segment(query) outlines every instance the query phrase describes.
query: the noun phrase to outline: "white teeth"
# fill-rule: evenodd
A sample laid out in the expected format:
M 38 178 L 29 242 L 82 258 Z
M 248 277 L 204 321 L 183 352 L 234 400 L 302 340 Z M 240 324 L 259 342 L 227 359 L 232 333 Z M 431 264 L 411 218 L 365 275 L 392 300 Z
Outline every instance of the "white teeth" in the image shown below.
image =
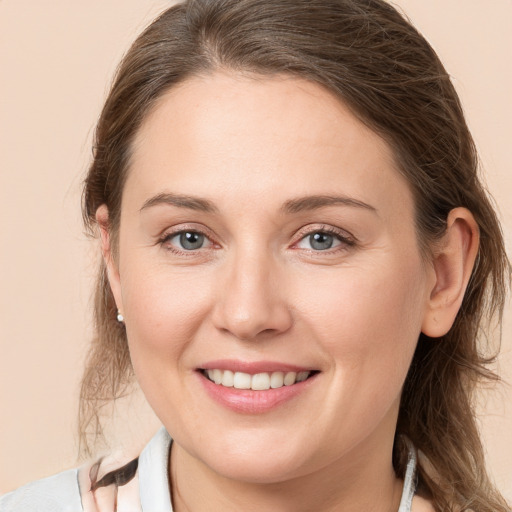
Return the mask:
M 222 380 L 222 371 L 218 369 L 214 369 L 213 372 L 213 381 L 217 384 L 221 384 Z
M 293 385 L 295 383 L 297 374 L 296 372 L 287 372 L 284 377 L 284 385 L 287 386 Z
M 250 389 L 251 387 L 251 375 L 249 374 L 244 373 L 240 372 L 236 372 L 234 375 L 234 387 L 238 389 Z
M 209 369 L 205 373 L 210 380 L 219 385 L 226 387 L 233 387 L 237 389 L 267 390 L 271 388 L 274 389 L 286 386 L 290 386 L 296 383 L 302 382 L 310 376 L 311 372 L 307 371 L 295 372 L 284 372 L 260 373 L 252 375 L 244 372 L 234 372 L 229 370 Z
M 233 387 L 234 383 L 234 374 L 232 371 L 226 370 L 223 373 L 221 384 L 226 387 Z
M 270 387 L 270 377 L 268 373 L 260 373 L 252 376 L 251 383 L 251 389 L 254 390 L 268 390 Z
M 283 386 L 284 384 L 284 373 L 282 372 L 274 372 L 271 374 L 270 381 L 270 387 L 273 388 L 279 388 Z

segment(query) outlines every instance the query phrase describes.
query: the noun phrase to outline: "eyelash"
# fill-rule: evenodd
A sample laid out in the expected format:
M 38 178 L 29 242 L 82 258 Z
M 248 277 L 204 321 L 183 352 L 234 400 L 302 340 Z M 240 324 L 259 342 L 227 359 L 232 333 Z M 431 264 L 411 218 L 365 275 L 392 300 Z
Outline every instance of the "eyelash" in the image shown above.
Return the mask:
M 341 243 L 333 248 L 325 250 L 319 250 L 309 249 L 309 252 L 320 255 L 325 254 L 330 254 L 347 251 L 350 248 L 356 245 L 356 239 L 346 232 L 331 226 L 323 225 L 317 228 L 299 232 L 300 239 L 295 243 L 300 243 L 301 241 L 314 234 L 318 233 L 332 235 Z
M 321 250 L 310 249 L 309 252 L 316 254 L 331 254 L 345 251 L 356 245 L 356 239 L 347 233 L 331 226 L 323 225 L 320 227 L 299 233 L 300 237 L 296 244 L 307 238 L 309 236 L 318 233 L 332 235 L 342 243 L 333 249 Z M 213 244 L 208 234 L 200 229 L 194 228 L 182 229 L 171 232 L 166 232 L 157 242 L 166 250 L 180 256 L 191 257 L 197 255 L 197 252 L 203 248 L 192 250 L 181 250 L 169 244 L 169 241 L 175 237 L 184 233 L 193 233 L 202 235 Z

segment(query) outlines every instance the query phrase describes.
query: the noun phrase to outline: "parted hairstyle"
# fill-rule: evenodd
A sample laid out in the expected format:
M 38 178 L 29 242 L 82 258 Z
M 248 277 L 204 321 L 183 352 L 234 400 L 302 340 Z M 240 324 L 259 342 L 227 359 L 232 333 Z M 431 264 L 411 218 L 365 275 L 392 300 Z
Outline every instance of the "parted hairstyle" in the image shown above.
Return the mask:
M 192 77 L 224 70 L 263 77 L 287 74 L 320 84 L 347 105 L 355 116 L 383 138 L 392 149 L 398 169 L 406 179 L 414 197 L 417 238 L 427 261 L 436 242 L 445 232 L 448 212 L 455 207 L 466 207 L 473 213 L 480 231 L 480 247 L 469 285 L 453 327 L 444 337 L 433 339 L 421 334 L 402 392 L 392 461 L 398 477 L 404 476 L 407 451 L 402 440 L 405 434 L 419 450 L 418 492 L 432 500 L 437 511 L 472 509 L 477 512 L 497 512 L 510 510 L 487 476 L 482 446 L 475 419 L 475 389 L 479 382 L 499 379 L 489 368 L 494 359 L 489 351 L 488 335 L 491 325 L 500 325 L 510 273 L 501 230 L 491 202 L 479 178 L 479 160 L 459 100 L 449 76 L 431 46 L 403 15 L 383 0 L 187 0 L 166 10 L 138 37 L 121 62 L 95 131 L 93 159 L 84 185 L 83 214 L 87 230 L 96 233 L 96 208 L 106 204 L 109 212 L 109 228 L 115 255 L 123 188 L 128 173 L 134 137 L 156 101 L 172 87 Z M 106 277 L 105 264 L 100 265 L 94 302 L 95 333 L 82 381 L 79 420 L 83 451 L 87 453 L 101 434 L 101 407 L 127 392 L 133 379 L 125 328 L 116 321 L 116 305 Z

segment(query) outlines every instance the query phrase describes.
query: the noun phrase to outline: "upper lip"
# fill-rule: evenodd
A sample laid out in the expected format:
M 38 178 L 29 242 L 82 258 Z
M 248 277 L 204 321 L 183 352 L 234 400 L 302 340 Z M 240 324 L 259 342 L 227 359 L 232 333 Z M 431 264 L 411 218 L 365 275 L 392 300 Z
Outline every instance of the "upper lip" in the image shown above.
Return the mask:
M 223 359 L 221 360 L 208 361 L 198 367 L 202 370 L 216 369 L 225 370 L 230 370 L 234 372 L 241 372 L 249 374 L 254 374 L 267 372 L 270 373 L 279 371 L 286 372 L 292 372 L 313 371 L 317 369 L 308 367 L 274 361 L 255 361 L 251 362 L 238 360 Z

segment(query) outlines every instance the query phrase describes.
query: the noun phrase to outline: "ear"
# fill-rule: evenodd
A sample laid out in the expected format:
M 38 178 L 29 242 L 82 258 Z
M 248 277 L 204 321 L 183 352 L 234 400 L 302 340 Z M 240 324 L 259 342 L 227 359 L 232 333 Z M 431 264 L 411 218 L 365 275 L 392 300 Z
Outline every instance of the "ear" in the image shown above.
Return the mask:
M 432 287 L 422 325 L 422 332 L 429 337 L 439 337 L 445 335 L 451 327 L 460 308 L 477 256 L 479 244 L 479 231 L 478 226 L 471 212 L 465 208 L 460 207 L 451 210 L 448 216 L 446 232 L 440 242 L 435 249 L 432 263 L 435 276 L 435 281 Z
M 123 308 L 121 290 L 119 269 L 114 257 L 112 247 L 108 207 L 103 204 L 97 209 L 95 217 L 100 231 L 101 250 L 104 262 L 106 266 L 108 279 L 118 309 L 122 315 L 124 310 Z

